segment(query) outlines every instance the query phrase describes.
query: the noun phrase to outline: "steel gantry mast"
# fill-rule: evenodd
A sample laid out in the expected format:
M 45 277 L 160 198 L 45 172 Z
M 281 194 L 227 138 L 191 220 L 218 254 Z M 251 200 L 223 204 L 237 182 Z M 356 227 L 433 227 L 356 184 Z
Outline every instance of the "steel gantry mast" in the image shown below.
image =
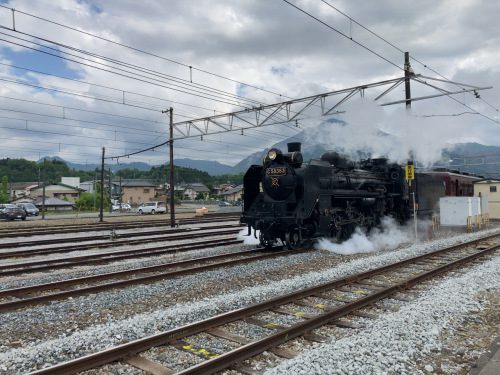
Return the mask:
M 445 83 L 459 85 L 462 89 L 455 91 L 449 91 L 428 82 L 429 80 L 444 82 L 441 80 L 416 74 L 401 77 L 329 92 L 292 100 L 266 105 L 262 105 L 233 112 L 205 117 L 193 120 L 189 120 L 173 123 L 173 129 L 174 133 L 173 140 L 177 140 L 230 132 L 242 131 L 249 129 L 294 122 L 312 117 L 326 116 L 341 113 L 339 107 L 358 93 L 364 95 L 365 90 L 386 86 L 390 86 L 385 90 L 373 100 L 377 101 L 403 83 L 407 83 L 409 79 L 417 83 L 425 85 L 439 92 L 435 94 L 379 104 L 383 106 L 405 103 L 437 97 L 493 88 L 491 86 L 481 87 L 449 81 Z

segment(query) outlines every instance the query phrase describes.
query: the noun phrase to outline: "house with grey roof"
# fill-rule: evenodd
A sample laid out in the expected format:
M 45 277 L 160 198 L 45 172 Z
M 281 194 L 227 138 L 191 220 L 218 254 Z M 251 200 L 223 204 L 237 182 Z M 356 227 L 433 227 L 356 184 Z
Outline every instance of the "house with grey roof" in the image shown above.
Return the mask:
M 235 187 L 228 189 L 222 193 L 221 194 L 224 200 L 230 202 L 234 202 L 241 201 L 242 199 L 243 189 L 243 185 L 239 185 Z
M 186 186 L 183 194 L 185 199 L 188 199 L 193 200 L 197 198 L 200 193 L 204 196 L 204 199 L 208 198 L 210 191 L 207 186 L 202 183 L 191 183 Z

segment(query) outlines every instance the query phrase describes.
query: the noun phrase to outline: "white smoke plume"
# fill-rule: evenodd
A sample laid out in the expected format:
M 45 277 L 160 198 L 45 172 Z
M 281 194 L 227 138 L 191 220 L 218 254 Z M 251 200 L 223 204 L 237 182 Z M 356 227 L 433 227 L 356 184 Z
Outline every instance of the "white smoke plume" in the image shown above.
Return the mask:
M 457 143 L 463 142 L 474 141 L 471 137 L 470 123 L 464 118 L 450 120 L 442 117 L 418 117 L 407 113 L 403 108 L 389 112 L 370 100 L 357 101 L 350 102 L 341 108 L 346 112 L 333 116 L 328 120 L 316 118 L 303 122 L 308 137 L 307 142 L 315 144 L 319 142 L 325 149 L 338 151 L 347 155 L 356 160 L 358 151 L 369 154 L 373 157 L 386 157 L 392 161 L 402 163 L 411 158 L 426 166 L 429 166 L 442 158 L 442 151 Z
M 238 240 L 242 240 L 244 241 L 243 245 L 257 245 L 260 243 L 258 238 L 259 238 L 260 231 L 256 231 L 257 240 L 255 237 L 253 231 L 252 232 L 250 236 L 247 236 L 248 232 L 248 228 L 243 228 L 238 234 L 237 238 Z
M 415 239 L 411 226 L 399 226 L 394 219 L 390 217 L 383 217 L 380 229 L 375 228 L 368 234 L 363 233 L 361 229 L 357 227 L 350 239 L 339 244 L 332 242 L 324 237 L 315 244 L 315 248 L 321 250 L 327 250 L 337 254 L 348 255 L 359 253 L 368 253 L 383 250 L 391 250 L 397 248 L 400 244 L 411 242 Z

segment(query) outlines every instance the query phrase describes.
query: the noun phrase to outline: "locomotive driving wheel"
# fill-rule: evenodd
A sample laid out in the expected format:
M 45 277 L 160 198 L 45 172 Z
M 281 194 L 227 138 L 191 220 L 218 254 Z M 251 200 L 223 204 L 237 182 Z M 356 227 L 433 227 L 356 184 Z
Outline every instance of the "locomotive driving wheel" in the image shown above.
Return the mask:
M 297 227 L 293 226 L 286 232 L 285 237 L 285 243 L 288 249 L 293 250 L 293 249 L 297 249 L 301 244 L 299 229 Z
M 268 238 L 261 232 L 260 231 L 259 237 L 260 245 L 265 248 L 268 249 L 272 248 L 274 244 L 274 241 Z

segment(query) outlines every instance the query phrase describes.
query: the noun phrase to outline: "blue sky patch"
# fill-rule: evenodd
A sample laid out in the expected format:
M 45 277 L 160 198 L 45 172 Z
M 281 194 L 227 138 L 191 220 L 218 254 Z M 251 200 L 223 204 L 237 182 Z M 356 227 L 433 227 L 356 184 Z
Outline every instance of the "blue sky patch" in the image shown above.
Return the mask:
M 286 74 L 292 73 L 288 66 L 274 67 L 275 66 L 271 67 L 271 71 L 273 75 L 278 75 L 281 77 L 282 77 Z
M 236 89 L 236 95 L 244 97 L 247 95 L 247 85 L 239 83 L 238 82 Z
M 3 48 L 2 51 L 3 58 L 9 60 L 13 66 L 14 65 L 24 68 L 31 69 L 42 72 L 61 76 L 68 78 L 75 79 L 81 78 L 78 72 L 68 68 L 65 61 L 57 57 L 33 51 L 25 51 L 17 52 L 7 48 Z M 21 77 L 26 77 L 29 72 L 25 70 L 12 68 L 15 75 Z M 50 53 L 58 54 L 57 52 L 53 51 Z
M 99 14 L 103 12 L 103 10 L 98 6 L 96 4 L 89 0 L 77 0 L 78 3 L 81 4 L 87 5 L 89 9 L 90 9 L 92 13 Z

